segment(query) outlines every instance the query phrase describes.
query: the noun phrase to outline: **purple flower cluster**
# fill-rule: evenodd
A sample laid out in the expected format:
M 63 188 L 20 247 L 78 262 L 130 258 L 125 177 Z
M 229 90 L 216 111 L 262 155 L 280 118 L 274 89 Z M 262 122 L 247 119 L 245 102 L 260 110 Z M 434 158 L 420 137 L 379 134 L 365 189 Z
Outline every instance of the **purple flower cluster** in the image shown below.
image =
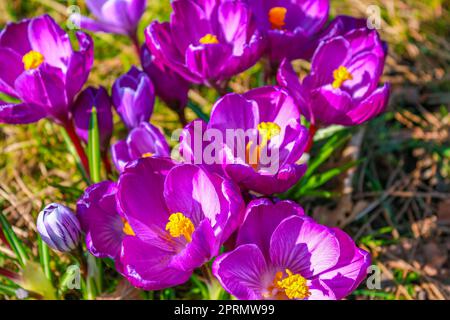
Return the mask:
M 329 0 L 171 0 L 173 11 L 168 22 L 152 22 L 145 30 L 145 45 L 140 47 L 135 33 L 146 6 L 146 1 L 103 0 L 86 2 L 95 19 L 81 17 L 81 27 L 91 30 L 121 34 L 131 37 L 138 51 L 142 69 L 133 66 L 113 83 L 110 96 L 104 87 L 83 89 L 93 63 L 93 42 L 86 33 L 76 32 L 79 50 L 73 50 L 68 35 L 47 15 L 7 25 L 0 35 L 0 91 L 14 99 L 14 103 L 0 101 L 0 123 L 25 124 L 48 118 L 66 128 L 81 156 L 83 149 L 74 136 L 87 143 L 92 110 L 96 109 L 103 155 L 109 151 L 118 172 L 117 180 L 100 182 L 87 188 L 77 204 L 77 220 L 67 207 L 51 204 L 39 216 L 38 229 L 43 239 L 57 250 L 68 251 L 76 248 L 81 230 L 85 233 L 86 248 L 96 257 L 114 259 L 117 270 L 135 286 L 147 290 L 158 290 L 186 283 L 196 268 L 208 265 L 213 259 L 212 272 L 226 291 L 240 299 L 342 299 L 355 290 L 363 280 L 370 262 L 369 254 L 356 246 L 352 239 L 340 229 L 321 225 L 308 216 L 296 202 L 278 200 L 273 194 L 284 193 L 296 184 L 308 169 L 304 155 L 310 149 L 313 133 L 319 128 L 331 125 L 353 126 L 361 124 L 377 116 L 387 108 L 390 89 L 389 83 L 379 87 L 388 48 L 377 32 L 366 27 L 364 20 L 339 15 L 328 26 Z M 263 58 L 277 69 L 278 85 L 267 84 L 241 94 L 225 93 L 214 105 L 208 121 L 197 119 L 188 124 L 184 114 L 191 86 L 207 85 L 223 93 L 230 79 L 258 63 Z M 177 157 L 171 158 L 171 150 L 162 131 L 150 122 L 156 97 L 177 113 L 183 125 Z M 127 130 L 127 135 L 108 148 L 113 131 L 113 106 Z M 300 80 L 290 62 L 295 59 L 311 60 L 311 71 Z M 302 123 L 302 116 L 309 124 L 309 131 Z

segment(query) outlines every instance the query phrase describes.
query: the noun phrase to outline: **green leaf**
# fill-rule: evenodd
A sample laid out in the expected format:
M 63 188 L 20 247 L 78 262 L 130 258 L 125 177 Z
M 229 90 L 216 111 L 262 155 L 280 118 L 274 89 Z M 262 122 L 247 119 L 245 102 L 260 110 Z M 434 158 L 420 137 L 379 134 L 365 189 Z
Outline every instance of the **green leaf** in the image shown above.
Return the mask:
M 100 141 L 97 113 L 95 105 L 92 109 L 91 114 L 89 129 L 88 138 L 88 151 L 89 167 L 91 175 L 91 179 L 93 183 L 97 183 L 101 181 L 100 171 L 101 169 Z
M 10 297 L 15 297 L 16 295 L 16 290 L 20 287 L 16 286 L 13 286 L 15 287 L 10 286 L 0 283 L 0 294 L 3 294 Z
M 333 178 L 348 170 L 350 168 L 356 165 L 362 161 L 362 159 L 357 160 L 349 162 L 339 167 L 331 169 L 323 173 L 317 174 L 309 177 L 307 181 L 295 194 L 298 197 L 303 195 L 307 192 L 315 189 L 321 186 Z
M 52 281 L 52 273 L 50 267 L 50 260 L 49 249 L 47 245 L 43 242 L 41 237 L 39 235 L 38 240 L 38 246 L 40 263 L 44 272 L 45 275 L 49 281 Z
M 19 263 L 21 267 L 24 267 L 28 259 L 28 256 L 25 247 L 22 242 L 17 236 L 12 229 L 5 216 L 1 213 L 0 214 L 0 226 L 2 229 L 6 239 L 10 245 L 13 251 L 16 255 Z
M 330 158 L 331 155 L 339 148 L 344 145 L 351 136 L 350 132 L 347 130 L 341 130 L 335 134 L 321 147 L 316 156 L 312 157 L 311 161 L 308 164 L 308 168 L 303 180 L 307 180 L 317 169 L 320 165 Z

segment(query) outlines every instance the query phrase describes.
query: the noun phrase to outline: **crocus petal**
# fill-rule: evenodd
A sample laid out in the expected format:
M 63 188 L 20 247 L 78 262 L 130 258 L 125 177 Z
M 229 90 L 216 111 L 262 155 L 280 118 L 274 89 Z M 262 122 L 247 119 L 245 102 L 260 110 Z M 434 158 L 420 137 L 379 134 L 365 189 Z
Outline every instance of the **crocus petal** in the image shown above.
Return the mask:
M 352 97 L 346 92 L 339 89 L 334 89 L 330 86 L 325 86 L 313 91 L 311 98 L 311 104 L 314 109 L 313 114 L 314 118 L 310 121 L 315 124 L 322 124 L 326 125 L 335 124 L 342 124 L 346 122 L 348 118 L 346 114 L 349 112 L 352 105 Z
M 123 266 L 123 271 L 125 276 L 132 285 L 145 290 L 159 290 L 185 283 L 193 273 L 190 271 L 186 272 L 175 269 L 168 266 L 172 253 L 163 250 L 147 242 L 142 241 L 138 237 L 128 236 L 123 239 L 123 247 L 120 261 Z
M 333 232 L 327 227 L 318 224 L 311 219 L 306 217 L 293 216 L 282 221 L 275 230 L 270 241 L 270 254 L 272 263 L 276 266 L 282 269 L 288 269 L 295 273 L 300 273 L 304 278 L 309 278 L 333 267 L 338 262 L 340 250 L 339 244 Z
M 331 84 L 333 81 L 333 71 L 344 65 L 348 58 L 351 52 L 349 42 L 342 37 L 336 37 L 321 43 L 317 49 L 312 59 L 311 72 L 314 73 L 317 86 Z
M 115 199 L 116 187 L 115 183 L 109 181 L 105 181 L 100 183 L 90 186 L 79 200 L 77 204 L 77 212 L 83 231 L 89 236 L 86 240 L 87 247 L 90 252 L 97 257 L 109 257 L 115 259 L 119 255 L 121 247 L 122 241 L 125 235 L 123 231 L 124 226 L 121 217 L 117 211 Z
M 255 128 L 260 123 L 257 103 L 246 99 L 242 95 L 236 94 L 228 94 L 223 97 L 215 104 L 211 113 L 211 118 L 207 128 L 213 128 L 221 130 L 224 135 L 227 129 L 243 129 L 244 131 Z
M 295 72 L 290 61 L 284 59 L 279 68 L 277 75 L 277 80 L 280 85 L 288 89 L 291 94 L 300 106 L 306 105 L 305 97 L 302 93 L 302 87 L 299 78 Z
M 192 241 L 188 243 L 184 249 L 173 257 L 169 266 L 184 271 L 188 271 L 199 267 L 210 260 L 213 256 L 217 255 L 219 248 L 217 244 L 215 235 L 210 222 L 206 218 L 197 226 L 192 236 Z
M 123 35 L 127 34 L 127 30 L 126 30 L 119 26 L 113 25 L 109 23 L 102 21 L 98 21 L 84 16 L 78 15 L 74 16 L 72 16 L 72 22 L 75 24 L 79 24 L 80 28 L 88 30 L 94 32 L 102 32 L 119 34 L 123 34 Z
M 103 20 L 110 22 L 111 24 L 121 26 L 123 29 L 131 31 L 134 27 L 128 16 L 128 1 L 119 0 L 117 1 L 108 1 L 102 6 L 101 11 Z
M 173 168 L 169 173 L 165 181 L 164 194 L 165 199 L 170 212 L 181 212 L 192 220 L 194 224 L 199 224 L 204 218 L 208 218 L 215 225 L 217 217 L 221 212 L 220 201 L 217 187 L 213 183 L 212 177 L 205 171 L 194 165 L 186 164 Z
M 369 253 L 356 247 L 354 241 L 345 233 L 339 229 L 333 228 L 340 245 L 340 256 L 336 265 L 330 269 L 317 276 L 324 283 L 330 288 L 337 299 L 342 299 L 357 288 L 357 287 L 365 277 L 367 273 L 367 269 L 370 265 L 370 257 Z
M 141 63 L 145 72 L 148 74 L 155 88 L 155 92 L 169 107 L 178 112 L 182 111 L 187 104 L 188 100 L 188 93 L 190 84 L 176 73 L 176 72 L 167 66 L 163 65 L 161 61 L 152 55 L 146 45 L 143 45 L 141 52 Z
M 171 19 L 171 29 L 174 39 L 176 39 L 175 45 L 179 48 L 180 52 L 184 52 L 188 48 L 190 44 L 198 44 L 200 39 L 207 34 L 212 34 L 213 32 L 207 16 L 202 7 L 195 1 L 176 0 L 172 2 L 173 12 Z M 192 19 L 194 16 L 196 23 L 185 23 Z
M 119 140 L 119 141 L 112 145 L 111 148 L 111 157 L 115 166 L 119 172 L 122 172 L 127 164 L 132 160 L 129 151 L 128 145 L 126 141 L 127 140 Z
M 261 194 L 268 195 L 276 193 L 283 193 L 293 186 L 304 174 L 307 168 L 305 164 L 300 165 L 294 164 L 286 164 L 277 170 L 277 164 L 273 162 L 271 167 L 267 168 L 268 174 L 261 174 L 257 172 L 250 166 L 246 164 L 245 165 L 239 164 L 231 164 L 226 166 L 225 170 L 228 176 L 242 187 L 246 189 L 252 190 Z
M 360 124 L 365 122 L 375 117 L 384 112 L 387 107 L 390 93 L 390 84 L 385 84 L 384 86 L 377 89 L 369 96 L 362 101 L 358 106 L 347 113 L 347 120 L 342 123 L 344 125 L 351 125 Z
M 173 162 L 168 159 L 158 158 L 142 158 L 128 164 L 119 178 L 118 185 L 117 199 L 119 206 L 119 210 L 123 212 L 135 233 L 139 235 L 140 238 L 153 240 L 158 236 L 155 232 L 155 227 L 159 230 L 164 230 L 170 214 L 167 208 L 163 195 L 165 175 L 174 166 Z
M 267 270 L 266 262 L 262 253 L 256 244 L 246 244 L 238 247 L 231 252 L 221 255 L 214 261 L 213 268 L 213 274 L 219 281 L 225 290 L 237 298 L 243 300 L 254 300 L 261 299 L 262 290 L 263 276 Z
M 221 79 L 221 72 L 224 67 L 223 61 L 228 59 L 232 53 L 232 47 L 225 44 L 208 44 L 196 46 L 190 45 L 186 52 L 186 66 L 198 76 L 207 79 L 214 79 L 218 80 Z
M 73 52 L 71 45 L 69 36 L 56 23 L 49 15 L 44 15 L 32 20 L 28 29 L 29 38 L 32 49 L 42 54 L 45 58 L 45 62 L 50 64 L 55 67 L 65 70 L 67 65 L 67 57 L 70 57 Z
M 63 74 L 61 70 L 44 63 L 38 69 L 30 70 L 21 74 L 16 80 L 15 87 L 20 98 L 25 102 L 41 106 L 46 109 L 48 116 L 50 116 L 58 123 L 63 124 L 67 122 L 69 117 L 68 110 L 68 102 L 66 94 L 65 85 L 63 81 Z
M 307 282 L 307 283 L 310 295 L 306 300 L 336 300 L 337 298 L 334 294 L 333 290 L 329 288 L 325 282 L 320 280 L 321 279 L 315 279 L 313 280 Z
M 0 100 L 0 123 L 15 124 L 24 124 L 33 123 L 38 121 L 46 116 L 46 112 L 40 107 L 35 105 L 24 103 L 15 104 L 11 103 L 4 102 Z
M 0 33 L 0 46 L 5 48 L 9 48 L 16 52 L 21 57 L 27 53 L 32 50 L 28 35 L 29 26 L 32 20 L 30 19 L 25 19 L 19 22 L 12 22 L 8 23 L 5 27 Z M 20 41 L 17 40 L 20 39 Z
M 91 37 L 85 33 L 81 32 L 77 32 L 76 35 L 79 45 L 79 50 L 74 52 L 68 61 L 67 70 L 65 81 L 67 89 L 67 93 L 68 101 L 72 101 L 76 95 L 80 91 L 87 80 L 89 74 L 93 64 L 94 57 L 94 53 L 93 49 L 94 45 Z
M 164 136 L 158 128 L 147 122 L 142 122 L 130 132 L 127 138 L 127 142 L 129 150 L 130 157 L 134 160 L 150 152 L 153 155 L 163 157 L 170 157 L 170 150 L 169 146 L 166 141 Z
M 0 91 L 10 96 L 15 97 L 17 96 L 14 86 L 15 81 L 20 74 L 24 71 L 24 67 L 22 61 L 22 57 L 17 54 L 16 52 L 9 48 L 0 47 Z
M 276 227 L 285 219 L 291 216 L 303 216 L 305 211 L 296 203 L 289 201 L 282 201 L 275 203 L 268 199 L 264 198 L 262 199 L 254 200 L 249 203 L 247 207 L 245 219 L 239 230 L 236 245 L 239 246 L 245 244 L 256 244 L 265 257 L 269 257 L 269 251 L 270 239 Z
M 146 42 L 153 55 L 154 55 L 188 81 L 195 83 L 202 83 L 202 79 L 191 72 L 185 65 L 185 57 L 178 49 L 172 36 L 169 22 L 160 23 L 156 21 L 151 23 L 149 27 L 147 27 L 145 35 L 146 35 Z

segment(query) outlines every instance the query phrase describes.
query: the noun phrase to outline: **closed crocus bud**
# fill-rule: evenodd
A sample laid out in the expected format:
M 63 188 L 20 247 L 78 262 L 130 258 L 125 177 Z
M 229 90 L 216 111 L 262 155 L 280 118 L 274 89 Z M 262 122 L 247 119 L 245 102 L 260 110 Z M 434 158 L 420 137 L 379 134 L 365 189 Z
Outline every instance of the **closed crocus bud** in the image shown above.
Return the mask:
M 137 127 L 142 122 L 148 122 L 153 111 L 155 97 L 153 85 L 148 75 L 133 66 L 128 72 L 117 79 L 114 84 L 112 90 L 112 97 L 113 103 L 118 113 L 125 124 L 130 129 Z
M 61 252 L 68 252 L 76 248 L 80 239 L 81 231 L 79 222 L 72 210 L 65 206 L 60 204 L 53 203 L 46 206 L 39 214 L 37 221 L 37 229 L 44 242 L 52 248 Z
M 77 134 L 81 139 L 87 143 L 88 140 L 89 130 L 92 108 L 95 107 L 97 111 L 97 115 L 101 148 L 106 149 L 109 144 L 113 129 L 113 117 L 111 107 L 111 102 L 105 87 L 100 87 L 97 89 L 93 87 L 87 87 L 78 97 L 73 108 L 73 115 Z

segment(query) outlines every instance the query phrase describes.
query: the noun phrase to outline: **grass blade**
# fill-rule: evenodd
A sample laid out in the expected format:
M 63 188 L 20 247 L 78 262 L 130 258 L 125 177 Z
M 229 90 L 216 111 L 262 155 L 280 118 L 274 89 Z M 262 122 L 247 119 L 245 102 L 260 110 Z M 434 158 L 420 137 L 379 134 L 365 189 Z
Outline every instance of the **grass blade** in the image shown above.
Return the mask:
M 28 256 L 22 241 L 19 239 L 12 229 L 5 216 L 1 213 L 0 214 L 0 227 L 2 228 L 3 232 L 4 235 L 14 253 L 16 254 L 19 264 L 23 267 L 25 266 L 27 259 L 28 261 Z

